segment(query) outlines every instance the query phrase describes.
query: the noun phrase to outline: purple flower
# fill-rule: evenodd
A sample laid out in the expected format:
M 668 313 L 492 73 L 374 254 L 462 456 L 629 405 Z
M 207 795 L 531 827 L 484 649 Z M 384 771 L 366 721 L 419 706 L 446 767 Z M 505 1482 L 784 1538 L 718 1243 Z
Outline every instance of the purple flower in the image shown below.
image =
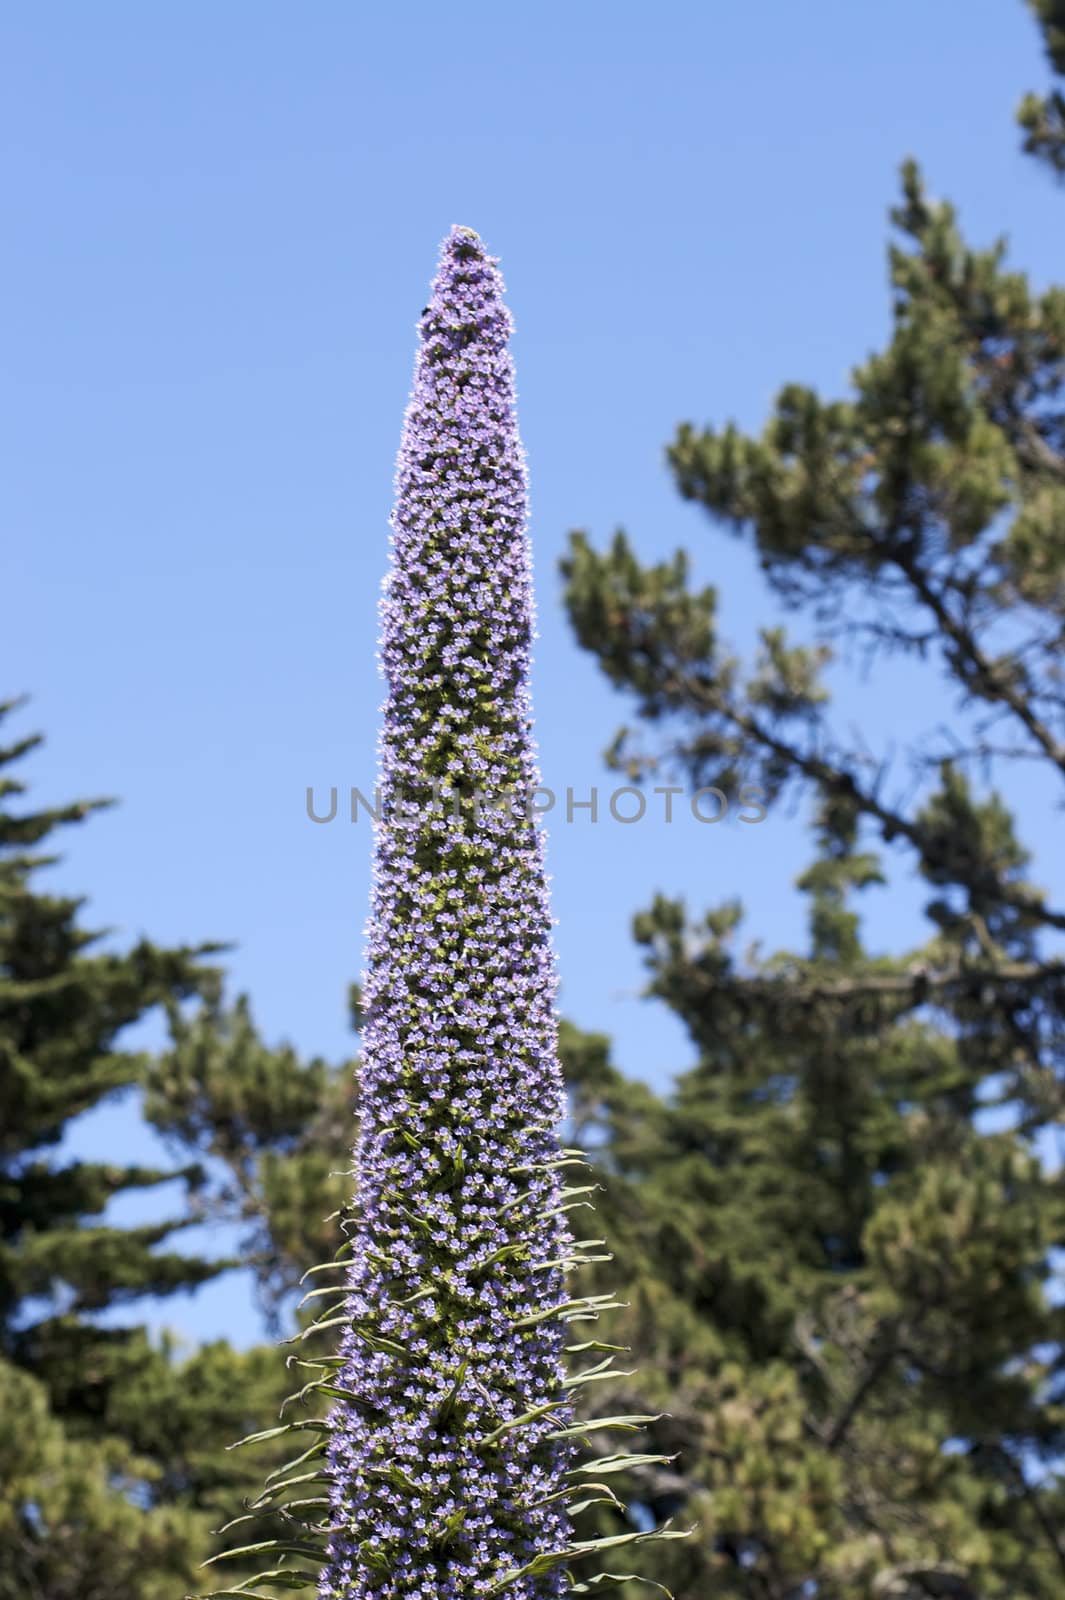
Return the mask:
M 564 1319 L 548 1314 L 566 1300 L 561 1261 L 572 1250 L 563 1214 L 557 1133 L 565 1102 L 556 1044 L 555 977 L 541 835 L 523 807 L 489 802 L 535 789 L 539 777 L 531 731 L 529 656 L 533 621 L 524 460 L 516 423 L 509 317 L 496 264 L 473 232 L 455 227 L 445 242 L 429 305 L 419 321 L 420 345 L 398 463 L 391 566 L 383 595 L 381 659 L 388 688 L 379 754 L 384 808 L 376 825 L 374 885 L 368 945 L 356 1195 L 340 1387 L 352 1394 L 331 1412 L 327 1465 L 335 1516 L 319 1593 L 328 1600 L 488 1600 L 501 1578 L 571 1539 L 562 1491 L 572 1446 L 553 1436 L 573 1420 L 563 1387 Z M 509 1600 L 549 1600 L 567 1588 L 558 1565 L 507 1585 Z

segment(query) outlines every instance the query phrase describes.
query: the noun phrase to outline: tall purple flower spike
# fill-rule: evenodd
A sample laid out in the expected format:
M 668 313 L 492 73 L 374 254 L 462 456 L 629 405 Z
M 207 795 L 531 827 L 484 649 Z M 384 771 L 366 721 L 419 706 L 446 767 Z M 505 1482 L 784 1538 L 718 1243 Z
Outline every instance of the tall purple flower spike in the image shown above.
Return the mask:
M 341 1328 L 339 1355 L 302 1363 L 324 1374 L 291 1399 L 321 1395 L 333 1404 L 327 1417 L 286 1423 L 240 1442 L 251 1443 L 306 1429 L 313 1443 L 272 1478 L 243 1521 L 284 1513 L 289 1533 L 218 1554 L 213 1560 L 265 1557 L 278 1563 L 241 1586 L 317 1587 L 322 1600 L 551 1600 L 616 1580 L 604 1571 L 577 1582 L 568 1564 L 608 1546 L 678 1535 L 658 1530 L 575 1541 L 570 1507 L 621 1504 L 595 1476 L 669 1458 L 622 1453 L 576 1461 L 575 1444 L 589 1429 L 574 1421 L 570 1397 L 580 1384 L 608 1376 L 613 1356 L 567 1378 L 565 1352 L 616 1350 L 593 1340 L 567 1346 L 567 1329 L 617 1305 L 610 1295 L 569 1297 L 564 1280 L 603 1240 L 572 1240 L 566 1218 L 595 1185 L 564 1186 L 564 1168 L 585 1163 L 557 1140 L 565 1104 L 556 1040 L 555 977 L 542 842 L 530 805 L 538 779 L 531 729 L 529 663 L 533 616 L 524 459 L 517 428 L 502 279 L 475 232 L 457 226 L 445 240 L 421 339 L 398 463 L 391 566 L 382 603 L 382 662 L 387 683 L 367 972 L 355 1198 L 345 1217 L 346 1281 L 327 1308 L 298 1340 Z M 598 1427 L 638 1427 L 653 1417 L 599 1418 Z
M 387 682 L 367 973 L 357 1173 L 341 1384 L 353 1397 L 336 1408 L 328 1457 L 335 1531 L 319 1592 L 330 1600 L 487 1600 L 505 1575 L 567 1545 L 569 1530 L 562 1491 L 571 1446 L 556 1436 L 571 1420 L 563 1392 L 563 1263 L 572 1250 L 562 1206 L 557 1127 L 565 1112 L 553 1005 L 555 978 L 541 836 L 525 803 L 538 782 L 530 716 L 529 662 L 533 615 L 524 458 L 518 432 L 502 279 L 476 234 L 457 226 L 447 238 L 427 309 L 398 462 L 391 565 L 382 605 L 382 661 Z M 558 1567 L 510 1583 L 514 1600 L 543 1600 L 565 1592 Z

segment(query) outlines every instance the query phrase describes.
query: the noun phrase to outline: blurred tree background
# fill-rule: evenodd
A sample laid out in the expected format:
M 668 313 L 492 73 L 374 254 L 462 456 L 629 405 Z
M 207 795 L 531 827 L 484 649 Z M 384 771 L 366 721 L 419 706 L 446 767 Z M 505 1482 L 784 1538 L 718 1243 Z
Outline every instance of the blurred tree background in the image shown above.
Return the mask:
M 326 1149 L 342 1148 L 351 1116 L 326 1127 L 331 1102 L 350 1098 L 351 1065 L 333 1071 L 258 1044 L 243 1003 L 224 1012 L 217 944 L 169 951 L 144 940 L 123 954 L 97 950 L 103 934 L 83 927 L 79 900 L 49 894 L 38 878 L 57 858 L 50 844 L 56 831 L 91 817 L 106 801 L 87 801 L 37 813 L 26 805 L 19 763 L 40 741 L 32 735 L 0 748 L 0 1438 L 0 1596 L 8 1600 L 166 1600 L 195 1586 L 208 1535 L 258 1483 L 261 1470 L 224 1449 L 275 1410 L 286 1389 L 283 1359 L 269 1346 L 243 1354 L 218 1341 L 181 1360 L 168 1343 L 151 1342 L 143 1327 L 101 1320 L 101 1313 L 198 1284 L 250 1259 L 272 1308 L 287 1264 L 320 1246 L 306 1237 L 327 1210 Z M 70 1160 L 54 1154 L 73 1118 L 134 1084 L 144 1087 L 146 1108 L 186 1154 L 170 1170 Z M 185 1198 L 172 1220 L 132 1229 L 107 1225 L 100 1216 L 116 1195 L 179 1181 Z M 208 1261 L 171 1247 L 173 1236 L 208 1215 L 239 1220 L 248 1236 L 239 1260 Z M 174 1048 L 160 1057 L 120 1047 L 123 1031 L 160 1006 L 169 1011 Z M 0 706 L 0 728 L 16 707 Z
M 756 662 L 736 660 L 718 634 L 716 593 L 690 587 L 685 558 L 645 568 L 623 532 L 603 551 L 577 532 L 565 564 L 568 608 L 579 639 L 634 704 L 640 723 L 619 733 L 609 759 L 631 779 L 733 788 L 741 779 L 806 797 L 814 811 L 807 948 L 768 955 L 740 948 L 738 904 L 701 914 L 664 897 L 635 919 L 654 993 L 685 1022 L 700 1058 L 664 1103 L 610 1071 L 605 1041 L 575 1057 L 576 1105 L 608 1175 L 609 1234 L 623 1245 L 633 1287 L 630 1338 L 652 1379 L 639 1396 L 669 1410 L 656 1442 L 680 1453 L 675 1472 L 651 1475 L 639 1491 L 654 1509 L 698 1514 L 700 1542 L 675 1549 L 677 1593 L 791 1600 L 1051 1597 L 1065 1586 L 1065 1310 L 1059 1266 L 1065 1193 L 1056 1137 L 1065 1110 L 1064 911 L 1041 892 L 998 787 L 1012 770 L 1065 777 L 1065 290 L 1035 293 L 999 245 L 971 248 L 950 205 L 931 201 L 915 164 L 905 165 L 891 248 L 892 332 L 887 347 L 854 370 L 852 394 L 837 401 L 789 384 L 761 435 L 681 425 L 667 453 L 678 490 L 722 529 L 751 541 L 771 590 L 799 615 L 805 638 L 766 629 Z M 903 657 L 927 676 L 930 708 L 945 680 L 955 700 L 951 729 L 931 726 L 893 766 L 870 725 L 857 734 L 839 728 L 827 679 L 841 657 L 861 677 Z M 926 889 L 927 941 L 890 959 L 868 954 L 862 893 L 916 874 Z M 1058 92 L 1021 104 L 1026 150 L 1061 175 L 1065 103 Z M 1053 68 L 1065 69 L 1065 6 L 1056 0 L 1036 4 Z
M 608 1039 L 562 1028 L 575 1138 L 590 1151 L 603 1187 L 597 1203 L 617 1261 L 604 1270 L 630 1303 L 610 1334 L 631 1347 L 638 1376 L 599 1387 L 596 1412 L 663 1411 L 647 1440 L 677 1459 L 628 1485 L 631 1522 L 672 1515 L 699 1530 L 645 1569 L 683 1600 L 1048 1600 L 1065 1592 L 1065 1300 L 1059 1277 L 1065 1191 L 1055 1137 L 1065 1120 L 1063 908 L 1049 903 L 1000 790 L 1010 772 L 1065 775 L 1065 289 L 1035 292 L 999 246 L 973 248 L 909 163 L 893 218 L 891 337 L 837 401 L 787 385 L 762 435 L 681 425 L 668 453 L 679 493 L 706 510 L 711 528 L 751 540 L 769 586 L 798 616 L 802 637 L 767 629 L 757 661 L 738 660 L 719 635 L 716 593 L 690 586 L 685 558 L 647 568 L 623 533 L 604 549 L 575 533 L 564 568 L 574 631 L 636 711 L 608 758 L 631 781 L 733 789 L 743 780 L 806 801 L 812 820 L 805 948 L 769 954 L 741 945 L 739 904 L 704 910 L 661 897 L 634 921 L 653 995 L 682 1020 L 698 1059 L 664 1097 L 612 1067 Z M 279 1351 L 207 1345 L 188 1358 L 113 1318 L 124 1304 L 200 1283 L 232 1265 L 178 1250 L 181 1229 L 207 1216 L 236 1224 L 270 1321 L 290 1325 L 300 1274 L 334 1248 L 352 1131 L 354 1064 L 304 1060 L 259 1038 L 247 1000 L 224 997 L 218 948 L 102 950 L 78 903 L 41 887 L 56 831 L 90 817 L 98 800 L 34 813 L 19 777 L 32 737 L 0 754 L 0 1600 L 162 1600 L 195 1588 L 208 1537 L 260 1483 L 265 1461 L 223 1447 L 266 1422 L 290 1386 Z M 956 697 L 952 731 L 931 725 L 900 764 L 836 724 L 830 685 L 841 659 L 860 691 L 862 672 L 902 657 Z M 129 1085 L 140 1085 L 146 1117 L 175 1151 L 171 1169 L 67 1161 L 55 1153 L 72 1118 Z M 864 891 L 915 876 L 924 885 L 927 938 L 893 957 L 875 956 L 875 913 L 861 914 Z M 1065 173 L 1065 101 L 1057 89 L 1020 105 L 1025 150 L 1056 179 Z M 127 1230 L 100 1221 L 113 1195 L 179 1180 L 184 1198 L 169 1223 Z M 1065 74 L 1065 3 L 1036 0 L 1051 68 Z M 123 1048 L 124 1029 L 162 1007 L 171 1043 L 156 1053 Z

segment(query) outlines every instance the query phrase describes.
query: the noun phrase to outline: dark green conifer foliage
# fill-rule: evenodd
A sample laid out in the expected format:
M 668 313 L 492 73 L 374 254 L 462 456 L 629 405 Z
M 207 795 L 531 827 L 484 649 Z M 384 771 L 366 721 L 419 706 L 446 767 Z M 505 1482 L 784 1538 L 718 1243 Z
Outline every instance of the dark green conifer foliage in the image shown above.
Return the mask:
M 768 627 L 753 665 L 727 652 L 714 591 L 692 586 L 684 558 L 645 568 L 623 533 L 603 552 L 576 534 L 564 569 L 577 637 L 634 701 L 643 731 L 622 730 L 611 758 L 631 774 L 679 772 L 694 785 L 759 781 L 771 797 L 805 796 L 814 813 L 815 859 L 799 881 L 811 907 L 806 945 L 767 956 L 742 947 L 735 904 L 701 916 L 665 896 L 636 919 L 650 987 L 687 1025 L 699 1060 L 663 1101 L 623 1081 L 588 1043 L 571 1056 L 578 1119 L 608 1178 L 605 1225 L 618 1243 L 635 1365 L 649 1376 L 624 1404 L 672 1414 L 651 1432 L 652 1448 L 682 1451 L 676 1469 L 635 1474 L 631 1494 L 657 1512 L 698 1513 L 703 1534 L 657 1570 L 682 1600 L 728 1596 L 740 1600 L 1050 1600 L 1065 1591 L 1065 1317 L 1054 1249 L 1065 1239 L 1065 1195 L 1053 1148 L 1065 1113 L 1065 909 L 1040 887 L 1000 789 L 1038 780 L 1045 793 L 1065 777 L 1065 290 L 1035 291 L 997 247 L 969 248 L 950 205 L 932 202 L 914 165 L 906 166 L 890 262 L 895 318 L 889 345 L 855 370 L 851 392 L 832 401 L 799 384 L 784 388 L 764 433 L 681 426 L 668 454 L 679 492 L 753 546 L 768 584 L 797 628 Z M 928 676 L 929 727 L 899 764 L 877 747 L 875 714 L 855 737 L 832 703 L 843 662 L 866 656 L 887 672 L 895 659 Z M 875 956 L 878 886 L 915 873 L 924 886 L 928 935 L 914 950 Z M 1030 149 L 1059 165 L 1061 103 L 1052 95 L 1038 124 L 1025 102 Z M 1038 5 L 1052 63 L 1062 69 L 1060 5 Z
M 1065 99 L 1059 89 L 1051 89 L 1045 96 L 1029 93 L 1020 104 L 1018 119 L 1026 134 L 1024 148 L 1045 162 L 1058 177 L 1065 177 Z M 1057 75 L 1065 74 L 1065 3 L 1061 0 L 1028 0 L 1042 28 L 1049 63 Z
M 245 1468 L 221 1449 L 284 1393 L 284 1373 L 271 1350 L 240 1354 L 219 1343 L 183 1359 L 168 1345 L 151 1344 L 131 1311 L 128 1326 L 100 1326 L 93 1314 L 203 1283 L 225 1266 L 169 1247 L 183 1225 L 199 1217 L 200 1164 L 171 1168 L 70 1160 L 56 1150 L 74 1117 L 140 1082 L 149 1057 L 123 1046 L 123 1031 L 154 1008 L 196 998 L 216 1000 L 219 978 L 209 959 L 217 946 L 167 949 L 143 940 L 119 954 L 81 924 L 81 901 L 48 887 L 54 836 L 64 825 L 83 821 L 107 803 L 98 801 L 34 810 L 24 800 L 19 764 L 40 741 L 16 737 L 0 749 L 0 1441 L 0 1600 L 170 1600 L 190 1586 L 221 1508 L 247 1488 Z M 189 1192 L 170 1221 L 138 1229 L 109 1226 L 103 1213 L 113 1196 L 178 1179 Z M 14 703 L 0 709 L 5 734 Z
M 292 1308 L 296 1289 L 309 1261 L 333 1255 L 341 1240 L 337 1220 L 351 1184 L 344 1165 L 350 1158 L 355 1066 L 350 1060 L 335 1066 L 315 1057 L 304 1061 L 290 1045 L 268 1046 L 259 1035 L 246 997 L 231 1004 L 207 1004 L 189 1017 L 170 1004 L 170 1044 L 149 1063 L 145 1079 L 145 1114 L 158 1132 L 184 1156 L 196 1158 L 209 1174 L 200 1203 L 213 1220 L 230 1222 L 241 1230 L 241 1262 L 254 1272 L 261 1307 L 274 1333 Z M 358 989 L 352 985 L 348 1004 L 354 1032 L 359 1030 Z
M 26 786 L 14 774 L 15 764 L 40 742 L 32 735 L 0 749 L 0 1170 L 4 1179 L 0 1207 L 0 1348 L 7 1358 L 45 1380 L 57 1411 L 72 1418 L 91 1417 L 105 1405 L 112 1350 L 123 1338 L 86 1320 L 86 1315 L 148 1294 L 158 1295 L 204 1282 L 220 1267 L 160 1246 L 189 1219 L 187 1209 L 172 1220 L 142 1228 L 118 1229 L 97 1221 L 111 1199 L 123 1191 L 174 1181 L 198 1182 L 199 1168 L 170 1169 L 53 1159 L 53 1152 L 74 1118 L 139 1080 L 145 1056 L 122 1047 L 121 1031 L 167 1000 L 201 995 L 217 987 L 218 974 L 205 960 L 217 947 L 165 949 L 143 940 L 124 953 L 97 947 L 103 935 L 81 926 L 81 900 L 49 890 L 45 869 L 56 861 L 51 838 L 61 826 L 82 821 L 108 803 L 93 800 L 35 812 L 20 803 Z

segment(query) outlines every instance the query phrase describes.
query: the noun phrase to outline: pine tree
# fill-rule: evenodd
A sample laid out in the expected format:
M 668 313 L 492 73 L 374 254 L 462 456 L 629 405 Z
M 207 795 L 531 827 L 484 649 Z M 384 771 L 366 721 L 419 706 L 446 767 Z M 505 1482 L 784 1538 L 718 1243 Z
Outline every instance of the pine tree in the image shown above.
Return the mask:
M 195 1189 L 200 1171 L 56 1159 L 54 1152 L 74 1118 L 139 1081 L 144 1055 L 122 1048 L 121 1032 L 158 1005 L 210 993 L 218 982 L 209 946 L 168 950 L 143 940 L 125 953 L 97 948 L 101 937 L 81 926 L 81 901 L 41 887 L 40 878 L 57 859 L 48 846 L 58 828 L 87 819 L 107 802 L 91 801 L 35 811 L 18 805 L 26 786 L 14 773 L 40 741 L 30 735 L 0 749 L 0 1431 L 8 1442 L 1 1464 L 4 1509 L 0 1523 L 0 1596 L 48 1595 L 48 1600 L 160 1600 L 187 1576 L 207 1531 L 145 1443 L 144 1416 L 128 1404 L 133 1393 L 155 1405 L 173 1372 L 164 1352 L 150 1346 L 141 1327 L 100 1326 L 93 1314 L 207 1281 L 222 1265 L 160 1248 L 193 1216 L 188 1207 L 167 1223 L 119 1229 L 97 1219 L 115 1195 L 179 1179 Z M 222 1426 L 231 1427 L 243 1413 L 231 1403 L 222 1407 Z M 211 1363 L 206 1355 L 197 1361 L 202 1394 Z M 211 1408 L 201 1399 L 196 1424 L 201 1430 Z M 0 709 L 5 724 L 16 706 L 11 701 Z
M 81 900 L 46 890 L 39 881 L 57 859 L 48 844 L 60 827 L 85 820 L 108 803 L 94 800 L 37 811 L 19 805 L 18 765 L 41 741 L 32 735 L 0 749 L 0 1437 L 0 1600 L 168 1600 L 191 1585 L 227 1507 L 256 1491 L 256 1475 L 222 1447 L 282 1400 L 288 1375 L 274 1348 L 237 1352 L 221 1341 L 184 1353 L 171 1338 L 151 1340 L 136 1319 L 142 1300 L 197 1286 L 232 1266 L 164 1248 L 183 1227 L 208 1217 L 247 1225 L 240 1263 L 255 1268 L 269 1310 L 294 1286 L 290 1264 L 304 1253 L 304 1239 L 332 1237 L 306 1221 L 328 1209 L 330 1144 L 341 1149 L 350 1111 L 349 1072 L 266 1046 L 256 1035 L 245 1000 L 225 1008 L 213 944 L 171 951 L 143 940 L 125 953 L 100 948 L 102 937 L 81 926 Z M 141 1087 L 156 1128 L 193 1160 L 163 1168 L 61 1159 L 55 1149 L 80 1113 Z M 168 1223 L 119 1228 L 99 1219 L 113 1196 L 177 1179 L 186 1184 L 185 1202 Z M 155 1055 L 123 1048 L 123 1031 L 155 1008 L 170 1013 L 172 1046 Z M 101 1326 L 96 1313 L 129 1308 L 123 1323 Z
M 197 1204 L 214 1223 L 226 1223 L 238 1230 L 240 1263 L 253 1273 L 261 1309 L 272 1333 L 290 1321 L 306 1262 L 330 1256 L 341 1242 L 337 1220 L 351 1188 L 344 1166 L 349 1161 L 356 1061 L 333 1064 L 316 1057 L 305 1061 L 290 1044 L 269 1045 L 260 1036 L 246 995 L 229 1004 L 222 1001 L 201 1006 L 190 1016 L 174 1003 L 169 1006 L 170 1043 L 146 1064 L 144 1109 L 147 1120 L 176 1152 L 201 1164 L 206 1174 Z M 348 1008 L 355 1033 L 361 1029 L 358 990 L 352 985 Z
M 1026 133 L 1024 149 L 1045 162 L 1058 177 L 1065 176 L 1065 99 L 1060 90 L 1054 89 L 1042 97 L 1033 93 L 1025 97 L 1019 109 L 1018 119 Z M 1055 73 L 1065 74 L 1065 4 L 1060 0 L 1030 0 L 1032 8 L 1042 27 L 1048 59 Z
M 41 741 L 31 735 L 0 751 L 0 1128 L 3 1188 L 0 1254 L 0 1348 L 7 1359 L 46 1381 L 55 1409 L 67 1419 L 91 1418 L 105 1403 L 111 1360 L 102 1354 L 122 1346 L 123 1334 L 94 1325 L 89 1314 L 147 1295 L 159 1295 L 205 1282 L 220 1266 L 158 1247 L 189 1221 L 188 1213 L 153 1226 L 124 1229 L 89 1223 L 122 1191 L 181 1180 L 194 1186 L 200 1172 L 75 1161 L 56 1166 L 49 1156 L 74 1118 L 138 1081 L 144 1055 L 121 1048 L 121 1031 L 166 1001 L 201 995 L 217 986 L 217 972 L 204 961 L 217 947 L 165 949 L 143 940 L 126 953 L 91 949 L 102 937 L 79 924 L 82 901 L 37 887 L 37 876 L 57 859 L 39 848 L 61 826 L 82 821 L 109 802 L 91 800 L 36 812 L 11 809 L 26 787 L 9 770 Z M 0 720 L 15 707 L 11 701 L 0 708 Z
M 673 768 L 695 787 L 757 781 L 774 801 L 790 790 L 815 806 L 816 857 L 800 883 L 810 902 L 809 947 L 762 958 L 738 946 L 739 906 L 698 917 L 664 896 L 636 920 L 654 993 L 685 1022 L 699 1063 L 651 1107 L 593 1051 L 576 1057 L 578 1105 L 610 1184 L 607 1219 L 623 1248 L 619 1286 L 632 1303 L 628 1334 L 649 1376 L 623 1402 L 673 1413 L 651 1433 L 659 1450 L 683 1449 L 680 1470 L 647 1469 L 640 1494 L 655 1511 L 694 1510 L 702 1532 L 662 1574 L 684 1600 L 711 1593 L 752 1599 L 1049 1600 L 1065 1581 L 1064 1311 L 1051 1283 L 1063 1226 L 1060 1171 L 1045 1156 L 1065 1110 L 1065 972 L 1059 952 L 1065 913 L 1031 879 L 1030 861 L 997 784 L 1038 762 L 1054 782 L 1065 772 L 1065 705 L 1059 668 L 1065 613 L 1065 291 L 1034 292 L 997 247 L 968 248 L 950 205 L 931 201 L 913 164 L 906 165 L 891 257 L 895 323 L 888 347 L 855 370 L 851 394 L 830 402 L 797 384 L 785 388 L 763 435 L 682 425 L 668 453 L 679 492 L 753 545 L 772 591 L 799 616 L 804 637 L 769 628 L 749 670 L 723 644 L 714 590 L 691 587 L 684 558 L 644 568 L 623 534 L 603 553 L 575 534 L 565 568 L 573 626 L 614 684 L 631 692 L 653 742 L 622 734 L 612 757 L 630 773 Z M 935 728 L 915 744 L 904 779 L 832 725 L 835 661 L 843 646 L 877 659 L 907 656 L 953 690 L 959 713 L 948 741 Z M 904 858 L 926 883 L 929 938 L 891 959 L 869 954 L 856 904 Z M 1054 162 L 1054 94 L 1042 124 L 1022 107 L 1030 147 Z M 1060 67 L 1058 7 L 1041 5 L 1052 63 Z
M 825 849 L 804 878 L 811 901 L 811 947 L 753 962 L 737 952 L 738 908 L 725 906 L 694 926 L 680 903 L 661 900 L 637 921 L 655 993 L 684 1020 L 700 1058 L 664 1100 L 612 1073 L 603 1050 L 571 1057 L 576 1106 L 606 1183 L 605 1223 L 618 1242 L 617 1284 L 632 1308 L 619 1335 L 632 1345 L 646 1379 L 614 1391 L 609 1404 L 669 1411 L 650 1431 L 652 1449 L 679 1453 L 683 1467 L 637 1471 L 633 1494 L 658 1515 L 698 1515 L 703 1542 L 677 1548 L 657 1573 L 684 1600 L 709 1592 L 740 1597 L 818 1594 L 848 1600 L 882 1593 L 1050 1596 L 1061 1583 L 1054 1528 L 1063 1497 L 1054 1471 L 1062 1443 L 1055 1375 L 1062 1313 L 1046 1294 L 1049 1249 L 1061 1233 L 1060 1182 L 1036 1160 L 1024 1131 L 982 1131 L 974 1125 L 983 1078 L 979 1063 L 897 994 L 908 960 L 871 959 L 859 943 L 847 962 L 826 961 L 817 946 L 823 930 L 822 868 L 839 884 L 838 855 Z

